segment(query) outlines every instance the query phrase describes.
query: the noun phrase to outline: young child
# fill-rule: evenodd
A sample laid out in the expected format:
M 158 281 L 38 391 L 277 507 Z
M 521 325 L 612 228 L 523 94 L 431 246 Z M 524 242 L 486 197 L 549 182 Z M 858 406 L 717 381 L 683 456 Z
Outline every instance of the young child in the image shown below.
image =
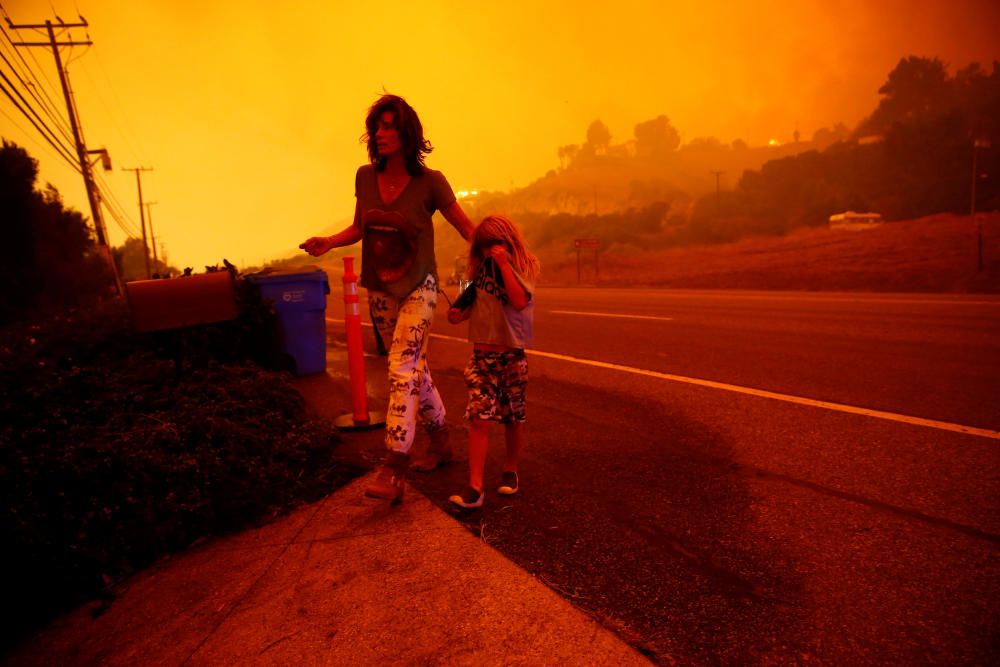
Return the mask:
M 461 494 L 451 496 L 449 501 L 462 508 L 481 508 L 484 498 L 483 476 L 491 421 L 504 424 L 506 452 L 499 494 L 510 495 L 518 492 L 518 456 L 524 444 L 525 392 L 527 381 L 527 363 L 524 349 L 531 344 L 534 283 L 539 270 L 539 261 L 527 249 L 521 233 L 511 221 L 503 216 L 495 215 L 484 218 L 475 231 L 470 249 L 468 272 L 472 284 L 448 312 L 448 318 L 452 325 L 469 319 L 469 339 L 474 345 L 473 355 L 465 371 L 469 395 L 466 417 L 470 422 L 469 459 L 469 485 Z

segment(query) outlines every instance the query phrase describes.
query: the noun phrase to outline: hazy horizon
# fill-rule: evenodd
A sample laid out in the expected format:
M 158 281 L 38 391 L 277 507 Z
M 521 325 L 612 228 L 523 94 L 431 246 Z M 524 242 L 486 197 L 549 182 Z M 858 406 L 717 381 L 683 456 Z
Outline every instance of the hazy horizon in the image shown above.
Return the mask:
M 384 89 L 404 96 L 415 106 L 435 147 L 428 166 L 444 171 L 455 189 L 505 190 L 526 185 L 558 166 L 557 147 L 582 142 L 592 120 L 603 120 L 617 144 L 631 138 L 635 124 L 666 114 L 685 142 L 712 135 L 727 143 L 739 138 L 753 145 L 790 141 L 796 129 L 805 140 L 818 129 L 842 122 L 852 128 L 877 106 L 879 88 L 897 62 L 908 55 L 939 57 L 954 70 L 976 60 L 987 67 L 1000 56 L 995 36 L 1000 10 L 994 2 L 974 0 L 950 9 L 944 2 L 804 2 L 791 9 L 779 2 L 661 3 L 628 2 L 584 12 L 566 2 L 468 6 L 460 2 L 382 3 L 374 14 L 366 7 L 290 7 L 277 12 L 272 4 L 223 2 L 192 10 L 177 2 L 120 3 L 109 0 L 6 0 L 0 4 L 15 23 L 39 23 L 58 15 L 67 23 L 85 15 L 90 28 L 69 31 L 78 40 L 89 34 L 95 46 L 64 51 L 88 147 L 109 149 L 116 171 L 101 174 L 123 210 L 138 225 L 135 174 L 121 169 L 144 166 L 143 193 L 172 265 L 198 267 L 228 259 L 249 264 L 279 255 L 353 211 L 353 172 L 367 157 L 359 140 L 367 107 Z M 90 215 L 80 177 L 47 145 L 6 97 L 0 104 L 0 135 L 25 147 L 40 163 L 40 185 L 51 181 L 68 205 Z M 64 115 L 50 50 L 19 49 Z M 112 243 L 121 244 L 126 234 L 107 216 Z M 4 27 L 15 41 L 41 37 L 24 29 L 18 34 Z M 0 51 L 12 59 L 11 45 L 0 37 Z

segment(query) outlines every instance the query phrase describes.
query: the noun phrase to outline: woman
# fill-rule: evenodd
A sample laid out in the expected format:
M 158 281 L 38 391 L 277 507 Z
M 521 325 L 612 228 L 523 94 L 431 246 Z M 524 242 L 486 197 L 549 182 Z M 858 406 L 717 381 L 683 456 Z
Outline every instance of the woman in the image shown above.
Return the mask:
M 332 249 L 362 241 L 361 286 L 366 287 L 374 322 L 384 341 L 391 341 L 388 358 L 389 390 L 386 431 L 387 456 L 375 479 L 365 492 L 367 496 L 400 501 L 417 420 L 423 423 L 432 441 L 426 457 L 414 463 L 413 469 L 430 470 L 451 457 L 444 407 L 431 378 L 426 357 L 429 328 L 434 312 L 438 290 L 432 217 L 436 209 L 469 241 L 475 227 L 463 211 L 443 173 L 426 168 L 423 158 L 432 151 L 416 112 L 402 97 L 384 94 L 368 111 L 365 136 L 370 163 L 358 168 L 355 185 L 356 207 L 353 225 L 330 237 L 312 237 L 299 246 L 315 257 Z

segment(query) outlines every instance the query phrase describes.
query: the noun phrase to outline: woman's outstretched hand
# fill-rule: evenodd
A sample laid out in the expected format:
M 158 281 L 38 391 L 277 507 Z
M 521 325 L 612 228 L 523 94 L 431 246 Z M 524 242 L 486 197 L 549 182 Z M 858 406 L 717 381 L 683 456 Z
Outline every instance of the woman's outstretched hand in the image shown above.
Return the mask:
M 449 308 L 447 315 L 449 323 L 453 324 L 457 324 L 469 318 L 468 310 L 461 310 L 457 308 Z
M 311 237 L 298 246 L 309 254 L 313 256 L 319 256 L 324 254 L 335 246 L 330 237 Z

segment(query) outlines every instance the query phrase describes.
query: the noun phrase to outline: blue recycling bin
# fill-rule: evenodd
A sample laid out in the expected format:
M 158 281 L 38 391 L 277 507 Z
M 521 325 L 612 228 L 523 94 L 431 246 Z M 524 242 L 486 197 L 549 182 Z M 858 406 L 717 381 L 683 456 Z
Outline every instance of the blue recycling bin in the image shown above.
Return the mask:
M 300 376 L 324 372 L 326 368 L 326 297 L 330 290 L 326 273 L 318 267 L 309 266 L 298 268 L 279 270 L 269 270 L 248 276 L 248 280 L 258 285 L 263 299 L 273 302 L 277 312 L 283 349 L 294 361 L 296 374 Z

